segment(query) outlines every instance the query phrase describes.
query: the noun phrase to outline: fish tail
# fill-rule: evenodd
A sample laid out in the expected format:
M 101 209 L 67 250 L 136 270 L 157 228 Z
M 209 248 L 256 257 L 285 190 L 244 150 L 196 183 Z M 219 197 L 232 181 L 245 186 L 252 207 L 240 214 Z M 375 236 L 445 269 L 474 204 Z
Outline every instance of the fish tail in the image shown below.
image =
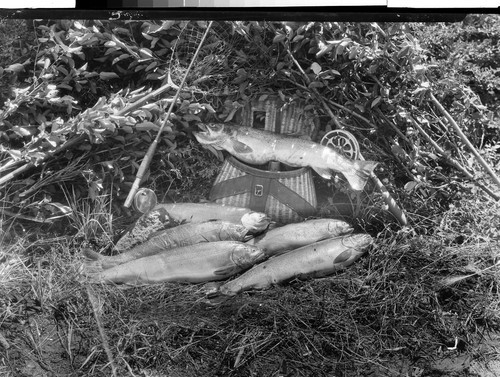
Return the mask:
M 355 160 L 357 161 L 353 161 L 353 165 L 351 169 L 347 171 L 342 172 L 348 181 L 352 189 L 359 191 L 363 190 L 368 180 L 373 173 L 374 170 L 378 163 L 373 161 Z

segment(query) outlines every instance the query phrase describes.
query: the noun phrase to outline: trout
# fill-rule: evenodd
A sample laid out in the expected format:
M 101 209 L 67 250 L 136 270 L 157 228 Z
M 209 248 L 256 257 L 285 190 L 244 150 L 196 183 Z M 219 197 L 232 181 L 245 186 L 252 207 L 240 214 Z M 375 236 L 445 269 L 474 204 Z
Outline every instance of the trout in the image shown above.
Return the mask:
M 364 254 L 364 250 L 372 241 L 372 237 L 366 234 L 355 234 L 321 241 L 288 252 L 269 259 L 253 267 L 238 277 L 223 284 L 219 288 L 219 292 L 224 295 L 233 296 L 243 291 L 254 289 L 266 289 L 272 286 L 295 278 L 314 277 L 323 277 L 352 264 Z
M 378 162 L 359 160 L 352 160 L 331 148 L 312 141 L 296 137 L 248 127 L 223 124 L 198 124 L 203 131 L 194 133 L 197 140 L 203 145 L 211 147 L 217 150 L 225 150 L 242 161 L 251 164 L 264 164 L 274 160 L 293 167 L 310 167 L 325 179 L 332 179 L 332 171 L 340 172 L 344 175 L 353 190 L 363 190 L 368 179 L 372 174 Z
M 176 248 L 157 254 L 133 260 L 102 271 L 88 274 L 92 278 L 98 282 L 137 285 L 155 284 L 165 282 L 182 282 L 195 283 L 213 281 L 226 279 L 250 267 L 265 258 L 265 254 L 263 250 L 257 247 L 236 241 L 219 241 L 215 242 L 208 242 Z
M 164 252 L 173 248 L 191 245 L 204 242 L 227 241 L 238 241 L 243 242 L 249 240 L 252 236 L 248 234 L 248 229 L 242 225 L 239 225 L 228 222 L 215 220 L 201 223 L 188 223 L 179 225 L 175 227 L 156 232 L 153 236 L 144 242 L 120 254 L 113 256 L 105 256 L 88 249 L 84 249 L 84 254 L 89 259 L 98 262 L 103 269 L 107 269 L 136 259 Z
M 265 250 L 267 256 L 270 257 L 276 255 L 326 239 L 340 236 L 346 234 L 350 233 L 354 230 L 349 224 L 344 221 L 332 219 L 314 219 L 305 221 L 298 223 L 294 223 L 286 225 L 269 230 L 263 234 L 249 240 L 247 243 L 257 246 Z
M 266 229 L 269 225 L 270 219 L 266 214 L 259 212 L 255 212 L 247 208 L 221 205 L 216 203 L 169 203 L 165 204 L 158 204 L 151 210 L 142 215 L 136 222 L 134 226 L 125 233 L 116 244 L 114 248 L 117 251 L 123 251 L 128 250 L 152 237 L 157 232 L 175 226 L 182 223 L 198 223 L 213 220 L 218 220 L 225 221 L 244 226 L 250 233 L 258 233 Z

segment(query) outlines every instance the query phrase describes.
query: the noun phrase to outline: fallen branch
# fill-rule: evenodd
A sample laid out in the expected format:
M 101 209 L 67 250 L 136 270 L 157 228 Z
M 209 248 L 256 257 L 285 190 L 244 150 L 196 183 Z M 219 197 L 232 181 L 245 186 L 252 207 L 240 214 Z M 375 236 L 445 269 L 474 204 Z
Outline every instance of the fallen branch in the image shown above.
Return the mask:
M 450 124 L 454 129 L 463 141 L 471 151 L 478 161 L 493 179 L 500 188 L 500 179 L 493 170 L 483 158 L 466 136 L 458 125 L 448 112 L 444 108 L 431 92 L 429 92 L 429 96 L 432 101 L 436 106 L 444 115 Z
M 478 182 L 474 177 L 474 175 L 456 161 L 447 155 L 445 151 L 437 144 L 417 122 L 409 115 L 408 118 L 421 135 L 431 144 L 439 155 L 450 165 L 454 167 L 465 175 L 468 179 L 472 181 L 480 188 L 493 198 L 496 201 L 500 200 L 500 197 L 488 188 Z
M 86 134 L 81 134 L 76 137 L 67 141 L 67 142 L 55 149 L 52 153 L 48 153 L 45 157 L 39 160 L 37 164 L 31 162 L 26 164 L 22 166 L 10 173 L 0 179 L 0 187 L 14 178 L 28 170 L 44 162 L 49 158 L 73 146 L 74 145 L 79 143 L 85 139 Z
M 371 178 L 372 180 L 381 194 L 384 201 L 387 204 L 389 212 L 395 217 L 402 226 L 407 226 L 408 224 L 407 218 L 405 212 L 399 206 L 385 186 L 377 176 L 372 171 Z M 360 152 L 360 157 L 363 161 L 365 159 Z
M 11 180 L 29 170 L 43 163 L 48 159 L 64 151 L 81 142 L 86 138 L 86 134 L 81 134 L 76 137 L 69 140 L 57 148 L 52 152 L 47 154 L 44 158 L 38 160 L 36 164 L 32 162 L 28 162 L 6 175 L 0 178 L 0 187 Z M 138 108 L 141 105 L 148 101 L 152 98 L 171 88 L 171 84 L 167 84 L 150 93 L 119 111 L 117 112 L 116 116 L 123 116 Z M 12 168 L 19 164 L 19 162 L 14 162 L 11 167 L 9 163 L 2 167 L 3 171 L 10 167 Z

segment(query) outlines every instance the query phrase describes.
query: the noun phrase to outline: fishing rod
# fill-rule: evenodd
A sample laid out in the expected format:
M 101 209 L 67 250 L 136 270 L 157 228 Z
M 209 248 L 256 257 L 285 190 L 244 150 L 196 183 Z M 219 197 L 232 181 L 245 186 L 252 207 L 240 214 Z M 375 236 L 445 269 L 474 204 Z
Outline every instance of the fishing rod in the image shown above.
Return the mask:
M 167 124 L 175 104 L 186 81 L 188 75 L 194 63 L 208 33 L 212 25 L 213 21 L 210 21 L 188 67 L 172 101 L 164 120 L 154 140 L 150 146 L 144 158 L 141 163 L 130 191 L 123 205 L 128 208 L 132 203 L 141 183 L 145 173 L 149 166 L 158 144 L 162 133 Z

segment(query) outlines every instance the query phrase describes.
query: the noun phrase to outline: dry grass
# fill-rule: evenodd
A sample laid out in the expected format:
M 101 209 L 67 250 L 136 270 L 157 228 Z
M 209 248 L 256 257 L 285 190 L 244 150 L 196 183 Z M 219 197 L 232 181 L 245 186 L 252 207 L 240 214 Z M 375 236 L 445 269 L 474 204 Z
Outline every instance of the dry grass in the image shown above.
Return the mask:
M 378 234 L 374 248 L 352 267 L 329 278 L 304 281 L 297 280 L 264 292 L 249 292 L 227 300 L 206 298 L 204 285 L 163 284 L 158 286 L 124 289 L 107 285 L 89 285 L 80 275 L 80 249 L 90 239 L 80 238 L 37 236 L 11 237 L 0 255 L 0 332 L 5 341 L 0 343 L 7 353 L 0 364 L 0 371 L 15 376 L 32 376 L 48 371 L 63 375 L 198 376 L 364 376 L 427 376 L 433 375 L 433 360 L 448 356 L 468 355 L 472 358 L 482 358 L 486 354 L 478 348 L 488 334 L 500 331 L 499 267 L 493 265 L 498 262 L 500 236 L 483 224 L 496 224 L 498 207 L 483 203 L 463 203 L 467 211 L 450 210 L 442 219 L 440 229 L 432 236 L 420 236 L 408 229 L 397 232 L 388 229 Z M 469 276 L 453 283 L 446 279 L 457 276 Z M 81 220 L 83 225 L 94 222 Z M 33 362 L 31 370 L 26 360 Z

